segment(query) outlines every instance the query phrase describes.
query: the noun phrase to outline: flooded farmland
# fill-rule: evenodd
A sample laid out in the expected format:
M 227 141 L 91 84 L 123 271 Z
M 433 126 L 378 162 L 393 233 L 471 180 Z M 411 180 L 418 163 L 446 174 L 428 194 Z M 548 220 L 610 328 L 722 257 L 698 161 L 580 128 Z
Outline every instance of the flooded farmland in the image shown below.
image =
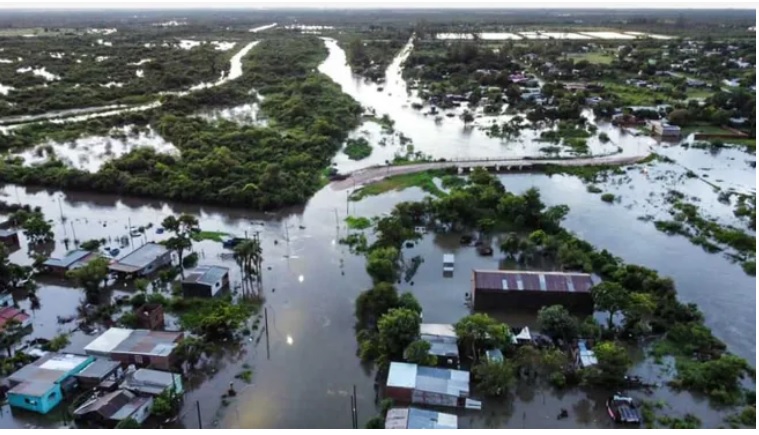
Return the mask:
M 241 350 L 218 358 L 211 379 L 200 376 L 191 382 L 180 419 L 183 427 L 197 428 L 196 402 L 205 427 L 244 428 L 350 428 L 350 393 L 357 388 L 359 426 L 377 413 L 373 371 L 359 362 L 353 328 L 355 298 L 372 284 L 362 259 L 337 242 L 349 232 L 344 222 L 347 215 L 372 217 L 389 211 L 397 202 L 421 199 L 425 194 L 416 187 L 348 203 L 348 192 L 324 187 L 303 207 L 270 214 L 115 196 L 41 190 L 9 185 L 0 190 L 2 201 L 41 207 L 54 224 L 56 239 L 47 252 L 55 257 L 67 252 L 66 241 L 106 238 L 110 244 L 129 233 L 130 227 L 158 226 L 165 216 L 186 212 L 197 216 L 204 231 L 216 231 L 239 236 L 260 232 L 263 250 L 263 279 L 270 332 L 268 341 L 255 333 Z M 723 256 L 707 253 L 684 238 L 665 235 L 638 216 L 665 212 L 660 196 L 669 183 L 690 195 L 699 195 L 714 214 L 730 220 L 731 207 L 718 201 L 710 186 L 699 178 L 684 180 L 679 176 L 690 168 L 711 181 L 748 192 L 755 191 L 754 170 L 745 162 L 756 158 L 737 150 L 724 150 L 716 155 L 704 150 L 662 146 L 650 138 L 627 135 L 610 126 L 599 126 L 625 154 L 637 155 L 652 149 L 673 159 L 675 163 L 656 163 L 647 174 L 635 169 L 625 171 L 629 181 L 610 181 L 602 187 L 621 196 L 618 203 L 608 204 L 586 190 L 586 186 L 576 177 L 522 173 L 499 177 L 509 191 L 522 192 L 533 186 L 539 188 L 545 204 L 567 204 L 571 209 L 564 226 L 598 247 L 608 249 L 628 262 L 648 266 L 674 279 L 681 300 L 698 304 L 715 334 L 736 354 L 753 361 L 755 353 L 755 280 Z M 334 41 L 326 40 L 331 55 L 319 69 L 342 86 L 344 91 L 380 116 L 386 113 L 395 121 L 394 130 L 410 138 L 415 150 L 437 158 L 509 157 L 540 154 L 538 147 L 528 135 L 512 142 L 489 137 L 480 128 L 465 128 L 457 117 L 437 122 L 410 107 L 411 97 L 399 73 L 410 44 L 389 67 L 384 89 L 353 76 L 345 63 L 345 54 Z M 604 404 L 609 392 L 574 390 L 561 393 L 524 384 L 503 400 L 485 400 L 482 411 L 460 411 L 461 426 L 479 428 L 611 428 Z M 429 234 L 403 255 L 424 257 L 412 283 L 401 285 L 400 290 L 413 292 L 424 309 L 424 322 L 451 323 L 469 313 L 463 294 L 469 290 L 472 268 L 497 268 L 498 257 L 479 257 L 474 248 L 461 246 L 455 236 Z M 49 336 L 63 329 L 56 318 L 74 315 L 83 292 L 59 283 L 43 284 L 38 291 L 42 306 L 33 310 L 26 300 L 20 305 L 33 313 L 35 336 Z M 402 152 L 397 133 L 387 134 L 375 122 L 365 122 L 352 136 L 368 138 L 375 149 L 368 159 L 353 162 L 340 153 L 332 161 L 340 170 L 349 171 L 390 160 L 396 152 Z M 726 413 L 710 408 L 705 399 L 661 387 L 650 396 L 640 393 L 636 398 L 665 401 L 673 414 L 693 413 L 700 417 L 705 427 L 719 427 Z M 238 267 L 217 241 L 194 242 L 201 263 L 229 266 L 233 283 L 241 281 Z M 34 426 L 55 427 L 60 423 L 11 413 L 6 405 L 0 411 L 0 428 Z M 641 357 L 633 372 L 651 383 L 666 381 L 665 368 Z M 121 255 L 147 242 L 161 240 L 167 236 L 148 229 L 142 237 L 130 238 Z M 442 253 L 456 253 L 457 266 L 453 278 L 441 278 Z M 253 380 L 249 385 L 233 379 L 245 363 L 253 367 Z M 535 317 L 509 314 L 502 319 L 515 325 L 533 325 Z M 231 381 L 237 384 L 238 396 L 225 405 L 220 398 Z M 73 336 L 70 351 L 82 347 L 91 337 L 79 332 Z M 20 249 L 10 259 L 24 265 L 33 261 Z M 600 144 L 591 145 L 594 155 L 611 151 Z M 561 408 L 569 409 L 570 419 L 555 419 Z M 114 288 L 115 294 L 133 294 L 134 288 Z

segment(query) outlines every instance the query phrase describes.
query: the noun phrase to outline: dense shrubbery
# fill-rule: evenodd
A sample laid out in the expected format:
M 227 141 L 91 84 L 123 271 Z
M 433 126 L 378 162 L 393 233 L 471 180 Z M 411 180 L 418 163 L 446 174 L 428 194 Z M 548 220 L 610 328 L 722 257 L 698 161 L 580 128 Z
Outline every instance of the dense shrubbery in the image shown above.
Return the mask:
M 266 98 L 261 107 L 271 121 L 271 127 L 242 126 L 229 122 L 211 123 L 200 119 L 173 114 L 197 110 L 198 106 L 220 104 L 211 90 L 175 100 L 171 109 L 166 105 L 143 119 L 143 124 L 149 121 L 156 131 L 181 150 L 181 158 L 159 153 L 147 148 L 138 148 L 119 158 L 108 162 L 95 174 L 67 168 L 63 163 L 54 161 L 33 168 L 25 168 L 13 162 L 0 162 L 0 181 L 171 199 L 244 206 L 260 210 L 304 203 L 322 183 L 321 172 L 338 150 L 348 131 L 357 126 L 361 107 L 341 91 L 339 86 L 313 70 L 326 54 L 323 43 L 315 37 L 263 41 L 244 62 L 245 74 L 239 79 L 220 87 L 222 92 L 256 86 Z M 23 134 L 38 140 L 38 130 L 50 131 L 45 127 L 35 127 L 32 131 L 22 129 Z M 105 127 L 93 120 L 86 128 L 101 132 Z M 18 145 L 30 145 L 34 140 L 22 139 Z M 125 118 L 136 122 L 137 114 Z

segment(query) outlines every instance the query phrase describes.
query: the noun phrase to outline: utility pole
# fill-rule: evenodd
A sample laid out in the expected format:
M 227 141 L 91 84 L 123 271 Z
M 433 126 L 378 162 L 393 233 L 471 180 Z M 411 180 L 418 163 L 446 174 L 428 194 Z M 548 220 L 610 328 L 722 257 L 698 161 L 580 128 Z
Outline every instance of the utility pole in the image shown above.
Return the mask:
M 133 249 L 133 239 L 131 235 L 132 228 L 131 223 L 131 218 L 128 218 L 128 231 L 129 235 L 128 236 L 130 241 L 130 245 Z M 72 230 L 73 228 L 73 223 L 72 225 Z M 76 237 L 75 235 L 74 237 Z
M 61 217 L 61 218 L 62 223 L 65 219 L 63 212 L 61 203 L 60 194 L 57 197 L 59 208 L 60 213 Z
M 268 316 L 268 310 L 265 306 L 265 332 L 266 336 L 267 354 L 267 360 L 270 359 L 270 352 L 269 337 Z
M 75 241 L 77 240 L 76 233 L 75 234 L 74 224 L 72 220 L 71 223 L 71 227 L 74 240 Z
M 202 429 L 202 422 L 200 408 L 200 404 L 198 399 L 196 402 L 197 415 L 199 428 L 200 429 Z
M 353 388 L 353 401 L 354 407 L 353 405 L 353 410 L 355 425 L 355 429 L 358 429 L 358 420 L 357 405 L 357 401 L 356 386 L 354 383 Z

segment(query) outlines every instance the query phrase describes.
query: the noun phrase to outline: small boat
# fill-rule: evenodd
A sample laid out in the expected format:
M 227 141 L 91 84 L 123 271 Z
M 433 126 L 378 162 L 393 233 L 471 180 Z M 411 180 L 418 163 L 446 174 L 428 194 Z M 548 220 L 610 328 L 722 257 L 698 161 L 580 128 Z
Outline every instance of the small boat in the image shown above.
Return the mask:
M 639 425 L 641 422 L 641 415 L 639 410 L 633 399 L 627 396 L 623 396 L 621 393 L 617 393 L 606 402 L 608 414 L 614 423 Z

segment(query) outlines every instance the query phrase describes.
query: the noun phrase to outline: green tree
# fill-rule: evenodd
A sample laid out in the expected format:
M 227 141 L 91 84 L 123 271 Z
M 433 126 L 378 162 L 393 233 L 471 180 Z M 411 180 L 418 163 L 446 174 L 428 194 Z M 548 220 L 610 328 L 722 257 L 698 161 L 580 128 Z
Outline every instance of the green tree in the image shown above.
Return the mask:
M 627 305 L 624 310 L 625 320 L 625 328 L 629 330 L 637 328 L 642 332 L 647 332 L 650 330 L 649 323 L 656 309 L 656 302 L 651 294 L 637 292 L 629 294 L 629 299 Z
M 176 252 L 178 256 L 180 271 L 184 279 L 183 256 L 184 251 L 192 249 L 192 234 L 200 230 L 198 221 L 195 216 L 187 214 L 181 214 L 178 219 L 172 215 L 166 217 L 162 222 L 162 227 L 175 235 L 166 241 L 166 247 Z
M 54 352 L 57 352 L 63 349 L 70 344 L 70 340 L 66 334 L 59 334 L 54 337 L 47 343 L 43 346 L 43 350 Z
M 373 279 L 375 283 L 384 282 L 393 282 L 397 279 L 398 273 L 398 250 L 393 247 L 378 248 L 371 249 L 367 259 L 367 271 Z
M 141 426 L 137 421 L 132 418 L 128 418 L 119 422 L 115 427 L 115 429 L 139 429 L 142 427 Z
M 393 285 L 386 282 L 380 282 L 370 289 L 360 294 L 356 300 L 355 305 L 355 313 L 357 321 L 357 329 L 362 330 L 374 330 L 380 318 L 391 309 L 399 307 L 399 297 L 397 291 Z
M 54 240 L 54 234 L 51 225 L 47 221 L 46 222 L 42 213 L 35 212 L 23 222 L 22 226 L 24 234 L 32 244 L 48 242 Z
M 618 385 L 622 382 L 632 362 L 626 349 L 613 342 L 601 342 L 592 348 L 598 363 L 594 368 L 593 382 L 611 386 Z
M 437 363 L 437 356 L 429 354 L 431 346 L 429 342 L 422 340 L 417 340 L 408 345 L 404 352 L 404 358 L 407 362 L 417 364 L 424 366 L 435 366 Z
M 460 346 L 470 352 L 470 356 L 475 362 L 479 361 L 481 356 L 484 351 L 492 348 L 502 349 L 508 344 L 511 336 L 508 325 L 499 322 L 488 315 L 483 313 L 476 313 L 465 317 L 455 324 L 454 327 Z
M 188 364 L 191 369 L 195 367 L 209 347 L 207 342 L 198 337 L 187 337 L 178 344 L 176 350 L 176 361 L 181 365 L 185 363 Z
M 413 294 L 409 292 L 404 292 L 400 297 L 398 303 L 398 307 L 408 309 L 417 313 L 418 314 L 422 314 L 422 308 L 420 304 Z
M 462 115 L 462 119 L 465 125 L 466 125 L 474 121 L 474 117 L 473 114 L 468 111 L 465 111 Z
M 560 304 L 541 308 L 538 313 L 537 320 L 541 331 L 553 338 L 561 338 L 567 341 L 577 338 L 578 328 L 577 320 Z
M 520 251 L 521 240 L 519 236 L 514 233 L 510 233 L 502 242 L 500 246 L 501 251 L 509 257 L 514 258 Z
M 85 293 L 87 302 L 97 304 L 100 302 L 101 292 L 101 287 L 104 283 L 108 275 L 108 267 L 109 263 L 107 259 L 103 258 L 96 258 L 78 269 L 74 269 L 67 272 L 67 277 L 76 281 L 77 285 L 82 287 Z
M 591 288 L 591 293 L 596 310 L 605 311 L 609 313 L 607 328 L 611 331 L 614 327 L 614 315 L 628 306 L 630 297 L 628 291 L 618 283 L 610 281 L 605 281 Z
M 472 369 L 472 374 L 475 381 L 477 389 L 488 396 L 500 396 L 507 392 L 510 387 L 515 383 L 515 369 L 513 364 L 507 360 L 501 361 L 483 361 L 475 365 Z
M 259 240 L 255 239 L 246 239 L 234 247 L 234 257 L 241 270 L 243 279 L 243 293 L 252 294 L 252 290 L 255 282 L 259 282 L 261 273 L 260 266 L 262 259 L 262 249 Z M 261 296 L 259 291 L 258 296 Z M 246 293 L 246 287 L 248 290 Z
M 181 397 L 175 392 L 174 387 L 170 387 L 154 398 L 152 410 L 152 414 L 159 418 L 164 420 L 172 418 L 179 410 L 181 399 Z
M 379 343 L 382 353 L 388 357 L 390 361 L 396 358 L 401 358 L 405 349 L 416 340 L 419 335 L 421 320 L 418 313 L 404 308 L 394 308 L 382 316 L 378 323 L 379 337 Z
M 0 244 L 0 293 L 9 292 L 22 288 L 29 290 L 33 290 L 36 286 L 35 282 L 31 278 L 34 270 L 28 266 L 21 266 L 11 262 L 10 261 L 8 252 L 4 245 Z
M 11 319 L 6 322 L 2 329 L 0 329 L 0 347 L 5 349 L 9 358 L 13 356 L 12 350 L 13 346 L 20 341 L 21 338 L 28 333 L 28 330 L 22 326 L 21 322 L 15 319 Z

